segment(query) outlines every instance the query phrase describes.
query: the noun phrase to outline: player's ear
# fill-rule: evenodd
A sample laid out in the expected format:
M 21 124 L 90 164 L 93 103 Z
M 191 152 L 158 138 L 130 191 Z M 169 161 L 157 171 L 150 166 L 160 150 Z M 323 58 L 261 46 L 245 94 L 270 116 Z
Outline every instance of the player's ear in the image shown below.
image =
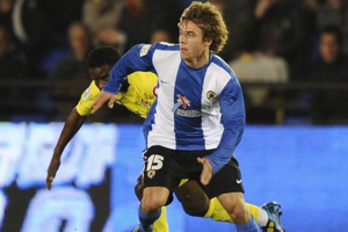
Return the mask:
M 211 38 L 206 38 L 208 37 L 204 38 L 204 44 L 209 47 L 209 45 L 210 47 L 213 42 L 213 39 Z

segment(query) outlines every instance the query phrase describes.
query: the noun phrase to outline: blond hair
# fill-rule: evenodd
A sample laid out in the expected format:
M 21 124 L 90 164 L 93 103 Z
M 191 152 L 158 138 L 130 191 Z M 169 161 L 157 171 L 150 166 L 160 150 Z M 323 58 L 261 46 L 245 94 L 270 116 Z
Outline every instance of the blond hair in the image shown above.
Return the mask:
M 221 12 L 213 5 L 208 2 L 203 3 L 201 2 L 193 1 L 188 8 L 186 8 L 181 16 L 178 26 L 181 27 L 184 21 L 191 21 L 197 25 L 203 32 L 203 39 L 212 39 L 212 43 L 210 49 L 212 52 L 217 53 L 221 51 L 224 47 L 227 41 L 228 35 L 228 31 Z

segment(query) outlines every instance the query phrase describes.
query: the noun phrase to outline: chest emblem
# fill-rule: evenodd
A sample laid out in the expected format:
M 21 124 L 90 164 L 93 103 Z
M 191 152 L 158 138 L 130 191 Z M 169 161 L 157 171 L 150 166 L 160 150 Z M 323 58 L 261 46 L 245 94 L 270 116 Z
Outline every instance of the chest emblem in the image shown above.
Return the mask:
M 216 100 L 218 96 L 214 91 L 209 90 L 206 94 L 207 99 L 212 102 Z

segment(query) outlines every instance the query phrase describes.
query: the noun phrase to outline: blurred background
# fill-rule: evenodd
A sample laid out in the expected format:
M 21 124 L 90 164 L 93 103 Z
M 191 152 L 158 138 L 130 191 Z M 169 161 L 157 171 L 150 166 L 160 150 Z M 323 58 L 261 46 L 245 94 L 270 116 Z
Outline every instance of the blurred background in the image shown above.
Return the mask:
M 0 0 L 0 97 L 0 121 L 33 121 L 42 122 L 63 121 L 77 102 L 83 90 L 88 87 L 90 80 L 86 63 L 86 57 L 90 49 L 95 46 L 105 44 L 115 46 L 122 54 L 135 44 L 163 41 L 176 43 L 178 38 L 177 23 L 182 12 L 192 1 L 187 0 Z M 346 0 L 210 0 L 222 10 L 230 32 L 228 43 L 220 55 L 234 70 L 242 84 L 246 102 L 248 124 L 346 124 L 348 111 L 348 61 L 346 57 L 348 50 L 348 5 Z M 140 123 L 139 118 L 121 107 L 113 111 L 107 110 L 89 118 L 93 121 L 112 122 Z
M 0 0 L 0 226 L 0 232 L 33 231 L 37 232 L 58 231 L 68 232 L 73 231 L 108 231 L 119 232 L 130 231 L 136 224 L 136 209 L 137 201 L 133 193 L 133 185 L 142 168 L 140 155 L 144 145 L 141 129 L 142 119 L 119 105 L 112 110 L 105 108 L 87 119 L 89 124 L 82 128 L 65 152 L 55 188 L 50 192 L 43 189 L 47 167 L 64 121 L 91 81 L 86 61 L 88 52 L 97 45 L 114 45 L 122 55 L 135 44 L 162 41 L 176 43 L 178 39 L 177 23 L 182 12 L 193 0 Z M 287 231 L 293 232 L 318 231 L 345 231 L 343 215 L 347 216 L 348 196 L 347 182 L 348 148 L 347 128 L 348 118 L 348 0 L 209 0 L 223 11 L 229 31 L 229 39 L 224 51 L 219 54 L 235 71 L 242 85 L 246 104 L 247 124 L 246 134 L 237 153 L 245 176 L 246 200 L 258 205 L 271 200 L 278 200 L 283 205 L 284 221 Z M 209 219 L 201 221 L 185 215 L 178 204 L 174 201 L 171 218 L 171 232 L 202 231 L 233 231 L 233 226 L 211 223 Z M 108 140 L 106 135 L 114 136 L 114 140 Z

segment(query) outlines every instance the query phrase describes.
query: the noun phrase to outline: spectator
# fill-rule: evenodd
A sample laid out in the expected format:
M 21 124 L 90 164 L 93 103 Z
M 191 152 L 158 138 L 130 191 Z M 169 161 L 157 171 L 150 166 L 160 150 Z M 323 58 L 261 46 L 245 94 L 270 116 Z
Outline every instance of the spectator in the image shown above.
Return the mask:
M 89 28 L 93 37 L 96 38 L 98 34 L 98 31 L 101 31 L 109 29 L 114 30 L 119 21 L 122 11 L 124 7 L 125 0 L 85 0 L 83 7 L 83 21 L 85 25 Z M 103 43 L 109 43 L 111 42 L 100 41 Z M 108 39 L 108 37 L 104 38 L 98 38 L 101 39 Z M 115 31 L 117 38 L 117 32 Z M 98 43 L 98 41 L 95 42 Z
M 55 80 L 63 80 L 78 81 L 80 86 L 83 88 L 89 84 L 90 78 L 89 80 L 88 66 L 86 60 L 88 53 L 92 46 L 91 41 L 90 34 L 88 28 L 84 24 L 78 23 L 74 23 L 70 26 L 68 35 L 69 39 L 69 44 L 71 48 L 71 52 L 67 56 L 57 63 L 55 67 L 50 76 L 50 79 Z M 66 90 L 67 89 L 56 88 L 53 92 L 53 96 L 57 101 L 64 97 L 71 96 L 77 96 L 84 90 L 79 88 Z M 60 115 L 66 115 L 72 106 L 66 104 L 58 105 L 59 109 Z
M 82 17 L 82 7 L 85 0 L 48 0 L 50 1 L 44 0 L 39 0 L 43 10 L 47 15 L 47 19 L 50 27 L 49 29 L 50 31 L 48 39 L 49 43 L 49 50 L 57 49 L 68 46 L 66 38 L 67 32 L 68 34 L 69 26 L 74 22 L 81 21 Z
M 40 3 L 42 3 L 38 0 L 19 0 L 14 2 L 12 13 L 12 26 L 14 37 L 22 49 L 30 59 L 29 60 L 33 69 L 32 72 L 35 76 L 39 75 L 39 71 L 40 69 L 39 64 L 50 45 L 50 42 L 48 38 L 50 33 L 50 26 L 48 20 L 48 16 Z
M 322 83 L 348 84 L 348 60 L 342 51 L 342 35 L 340 30 L 336 27 L 331 26 L 323 29 L 320 33 L 319 52 L 320 50 L 320 59 L 312 64 L 308 69 L 307 80 L 313 82 Z M 348 94 L 347 90 L 330 90 L 320 90 L 313 92 L 312 91 L 310 104 L 312 121 L 316 124 L 344 124 L 348 123 Z
M 333 25 L 339 28 L 342 32 L 343 38 L 342 50 L 347 56 L 348 52 L 348 26 L 347 22 L 348 18 L 348 2 L 344 0 L 326 0 L 324 3 L 320 4 L 318 9 L 317 12 L 317 23 L 319 31 L 323 30 L 324 28 L 328 26 Z
M 7 79 L 23 79 L 28 78 L 28 68 L 27 59 L 23 52 L 16 50 L 14 44 L 10 42 L 9 34 L 6 28 L 0 25 L 0 78 L 4 80 Z M 30 78 L 30 73 L 29 76 Z
M 88 28 L 84 25 L 80 23 L 74 23 L 70 26 L 68 35 L 69 39 L 69 45 L 72 51 L 64 59 L 58 62 L 51 75 L 51 78 L 56 79 L 78 79 L 88 77 L 88 69 L 87 65 L 86 60 L 87 55 L 92 46 L 91 43 L 91 39 L 90 34 Z
M 17 49 L 11 41 L 10 36 L 6 28 L 0 25 L 0 81 L 7 83 L 9 80 L 13 83 L 17 83 L 18 81 L 32 78 L 28 71 L 29 69 L 27 59 L 24 53 Z M 1 103 L 1 113 L 0 120 L 11 120 L 11 117 L 15 114 L 27 112 L 33 109 L 29 107 L 28 99 L 33 99 L 35 96 L 35 91 L 33 88 L 29 89 L 21 89 L 21 86 L 10 85 L 6 87 L 2 86 L 0 93 Z
M 260 0 L 256 5 L 254 14 L 256 20 L 255 39 L 256 49 L 262 40 L 260 39 L 262 28 L 267 27 L 275 28 L 280 33 L 277 48 L 276 55 L 284 57 L 287 61 L 289 65 L 291 78 L 295 79 L 298 74 L 302 72 L 300 68 L 303 62 L 307 62 L 311 59 L 312 49 L 312 37 L 315 32 L 314 27 L 315 23 L 313 13 L 302 0 Z
M 11 19 L 11 15 L 12 13 L 14 0 L 0 0 L 0 21 L 2 25 L 6 27 L 9 31 L 8 33 L 11 33 L 12 31 L 11 27 L 12 27 Z
M 172 19 L 170 10 L 168 13 L 168 6 L 165 1 L 159 0 L 127 0 L 116 29 L 100 31 L 98 35 L 101 41 L 106 41 L 106 44 L 111 45 L 119 44 L 124 44 L 122 51 L 130 49 L 134 45 L 140 43 L 150 43 L 152 35 L 155 31 L 159 31 L 168 33 L 168 37 L 172 38 L 168 21 Z
M 152 44 L 158 42 L 172 42 L 172 38 L 170 37 L 170 33 L 167 31 L 163 29 L 159 29 L 155 31 L 154 31 L 151 36 L 150 43 Z
M 245 53 L 237 59 L 231 61 L 230 65 L 237 75 L 242 84 L 245 83 L 285 83 L 289 81 L 289 72 L 288 65 L 285 59 L 276 55 L 279 43 L 279 32 L 276 28 L 266 27 L 262 29 L 260 49 L 253 53 Z M 251 87 L 245 89 L 244 93 L 246 102 L 246 107 L 249 112 L 247 120 L 248 123 L 273 123 L 275 114 L 273 109 L 266 106 L 271 106 L 277 100 L 277 96 L 267 88 L 263 87 Z
M 237 57 L 241 53 L 246 50 L 250 50 L 247 46 L 248 37 L 252 29 L 253 21 L 253 16 L 252 5 L 249 0 L 210 0 L 211 3 L 215 5 L 223 12 L 225 19 L 229 32 L 229 37 L 226 45 L 223 51 L 219 55 L 225 60 L 231 60 Z

